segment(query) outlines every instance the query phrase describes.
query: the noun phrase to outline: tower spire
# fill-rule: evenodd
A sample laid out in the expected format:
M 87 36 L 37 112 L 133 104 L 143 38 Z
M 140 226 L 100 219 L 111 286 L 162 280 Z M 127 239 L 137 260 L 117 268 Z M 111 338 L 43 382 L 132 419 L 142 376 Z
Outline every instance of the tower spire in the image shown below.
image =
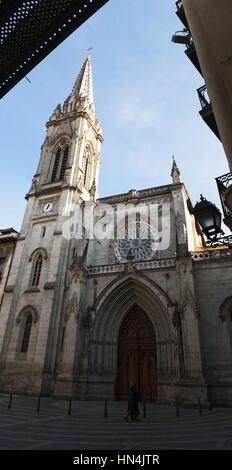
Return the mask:
M 48 132 L 47 136 L 52 135 L 52 141 L 56 144 L 51 143 L 50 162 L 50 167 L 52 172 L 49 176 L 51 182 L 64 180 L 64 184 L 76 187 L 83 200 L 89 200 L 90 196 L 95 200 L 98 196 L 98 180 L 100 164 L 100 150 L 103 140 L 101 126 L 99 120 L 95 119 L 95 110 L 93 92 L 92 68 L 89 53 L 86 59 L 75 82 L 72 90 L 62 106 L 58 105 L 51 116 L 50 120 L 47 124 Z M 48 148 L 50 146 L 49 139 L 47 139 Z
M 64 102 L 63 106 L 62 108 L 59 104 L 51 116 L 50 120 L 56 120 L 63 117 L 68 116 L 70 113 L 83 111 L 87 113 L 92 120 L 95 120 L 95 109 L 93 91 L 92 73 L 92 69 L 90 57 L 89 53 L 75 82 L 74 86 L 71 93 Z
M 72 92 L 71 97 L 75 97 L 77 99 L 85 99 L 88 103 L 89 105 L 93 105 L 94 107 L 93 87 L 92 80 L 92 69 L 90 57 L 90 53 L 88 53 L 87 59 L 86 59 L 78 76 L 73 88 Z
M 181 182 L 181 174 L 179 169 L 176 163 L 174 155 L 172 157 L 173 161 L 172 165 L 171 176 L 173 180 L 173 183 L 177 183 Z

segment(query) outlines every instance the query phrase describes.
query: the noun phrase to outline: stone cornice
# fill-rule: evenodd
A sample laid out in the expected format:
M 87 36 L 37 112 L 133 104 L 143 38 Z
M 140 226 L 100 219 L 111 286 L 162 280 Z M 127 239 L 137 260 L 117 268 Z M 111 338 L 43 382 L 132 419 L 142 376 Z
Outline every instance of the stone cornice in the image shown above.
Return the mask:
M 124 193 L 116 195 L 100 198 L 96 201 L 99 203 L 118 203 L 131 201 L 133 200 L 137 202 L 141 199 L 150 197 L 159 196 L 170 194 L 171 196 L 172 191 L 183 189 L 184 185 L 183 183 L 176 183 L 174 184 L 173 184 L 157 187 L 150 188 L 142 190 L 132 190 L 127 193 Z
M 32 197 L 37 197 L 39 196 L 48 194 L 49 195 L 52 193 L 59 193 L 67 189 L 75 191 L 78 191 L 78 188 L 75 186 L 67 184 L 64 184 L 64 185 L 49 187 L 40 189 L 39 191 L 31 193 L 28 193 L 25 197 L 25 199 L 28 199 Z

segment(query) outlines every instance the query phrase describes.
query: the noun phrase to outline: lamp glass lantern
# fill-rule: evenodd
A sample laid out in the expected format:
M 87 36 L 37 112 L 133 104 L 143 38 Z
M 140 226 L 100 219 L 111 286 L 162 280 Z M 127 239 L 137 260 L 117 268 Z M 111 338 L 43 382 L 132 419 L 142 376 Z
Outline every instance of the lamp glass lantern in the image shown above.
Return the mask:
M 212 203 L 206 199 L 201 195 L 200 203 L 198 201 L 193 210 L 193 213 L 198 221 L 202 228 L 203 233 L 206 235 L 207 239 L 212 241 L 216 240 L 219 234 L 224 234 L 221 228 L 221 224 L 222 218 L 220 210 Z

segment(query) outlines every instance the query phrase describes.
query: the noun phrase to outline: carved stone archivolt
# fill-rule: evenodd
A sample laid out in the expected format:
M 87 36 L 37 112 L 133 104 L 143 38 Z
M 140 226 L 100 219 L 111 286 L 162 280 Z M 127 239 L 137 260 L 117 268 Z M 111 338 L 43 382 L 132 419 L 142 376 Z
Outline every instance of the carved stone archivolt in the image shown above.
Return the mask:
M 114 286 L 112 283 L 112 289 L 108 289 L 104 296 L 95 303 L 96 317 L 92 327 L 90 339 L 91 344 L 89 368 L 92 373 L 100 373 L 110 371 L 111 374 L 115 372 L 116 364 L 116 351 L 114 345 L 116 345 L 121 324 L 127 313 L 134 305 L 137 305 L 146 313 L 152 324 L 156 333 L 157 347 L 157 357 L 158 373 L 160 377 L 176 377 L 175 344 L 175 339 L 174 328 L 168 312 L 168 305 L 172 305 L 172 303 L 165 294 L 161 295 L 161 291 L 157 288 L 152 287 L 148 280 L 134 273 L 125 275 L 118 283 L 114 281 Z

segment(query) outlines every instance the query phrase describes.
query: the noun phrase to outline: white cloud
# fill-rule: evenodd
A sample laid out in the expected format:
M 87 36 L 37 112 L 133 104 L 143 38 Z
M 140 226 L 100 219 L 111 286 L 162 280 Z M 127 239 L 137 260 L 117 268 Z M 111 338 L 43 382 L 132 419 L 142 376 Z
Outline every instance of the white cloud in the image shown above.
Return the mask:
M 160 119 L 158 111 L 152 106 L 147 104 L 146 101 L 144 104 L 143 96 L 130 95 L 122 99 L 119 103 L 119 107 L 118 118 L 123 125 L 128 124 L 132 124 L 139 128 L 144 128 L 149 129 L 154 128 L 158 128 Z

